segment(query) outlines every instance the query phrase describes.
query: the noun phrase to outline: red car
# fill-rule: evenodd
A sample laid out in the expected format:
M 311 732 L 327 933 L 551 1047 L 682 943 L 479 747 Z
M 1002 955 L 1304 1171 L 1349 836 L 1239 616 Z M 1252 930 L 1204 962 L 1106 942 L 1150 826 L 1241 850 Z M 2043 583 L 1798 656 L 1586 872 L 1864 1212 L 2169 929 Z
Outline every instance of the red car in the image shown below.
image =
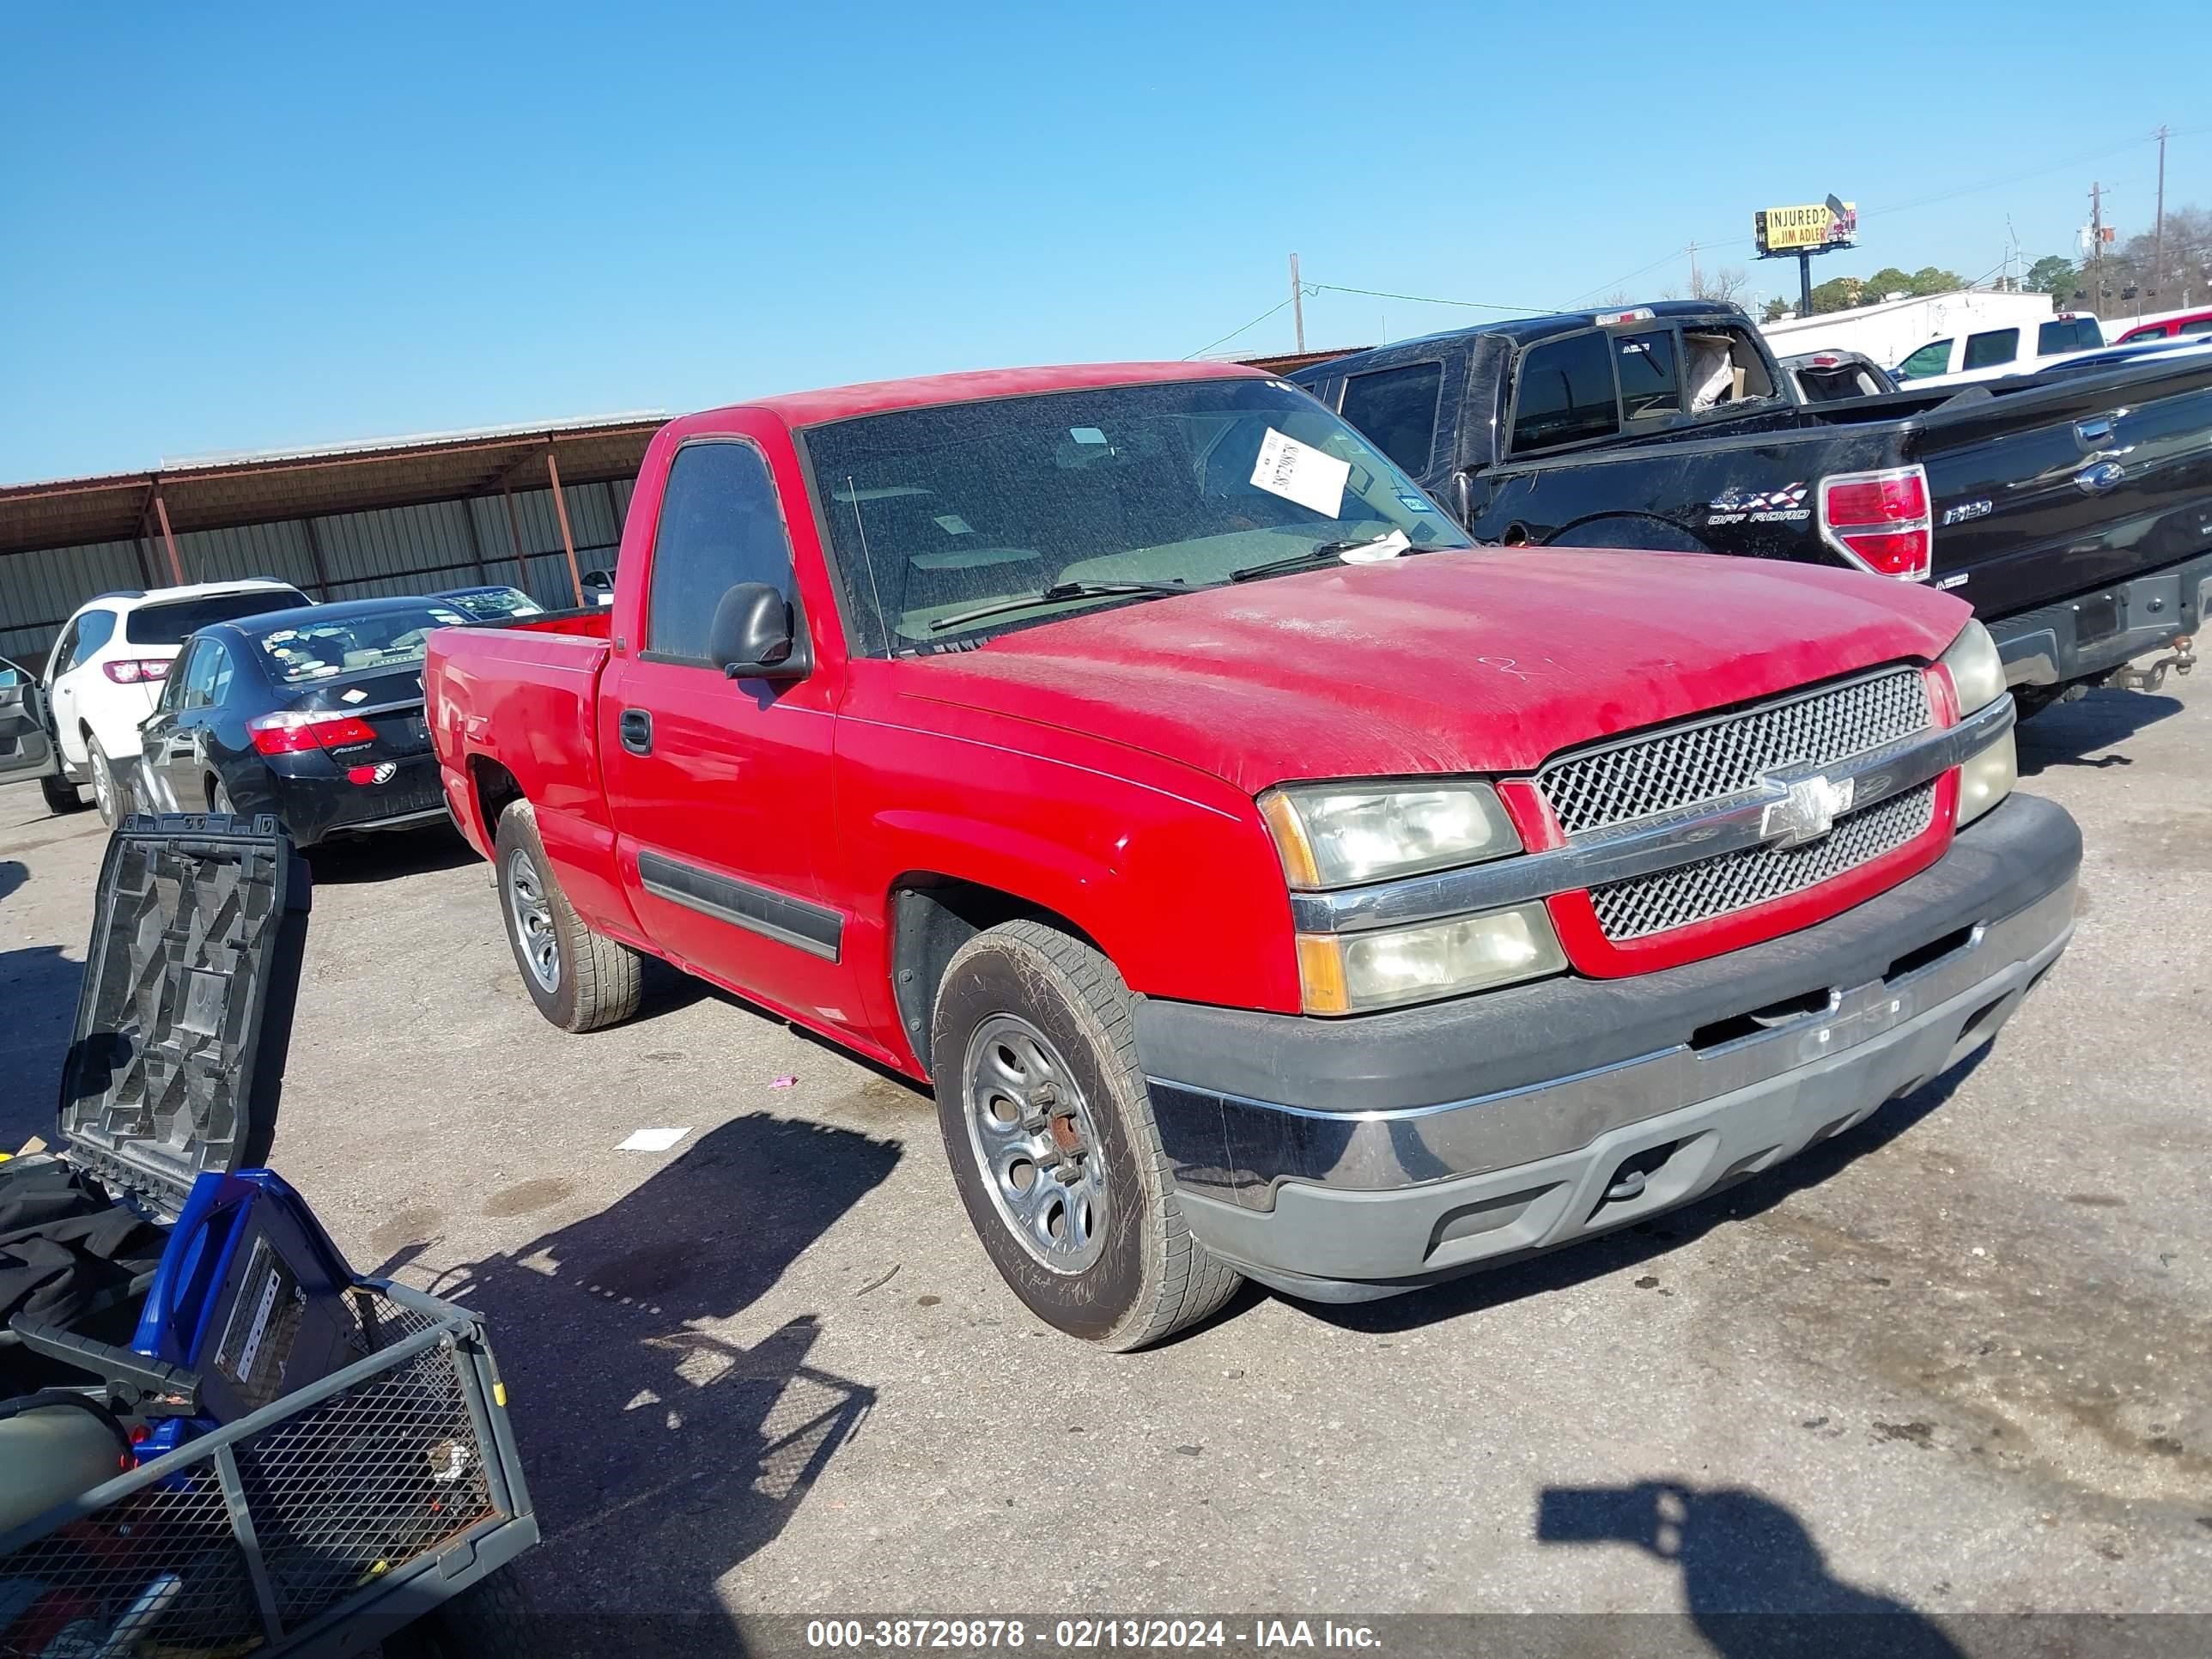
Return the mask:
M 580 1032 L 635 1011 L 641 957 L 659 956 L 933 1088 L 957 1188 L 987 1252 L 1024 1304 L 1058 1328 L 1117 1349 L 1142 1346 L 1219 1307 L 1243 1274 L 1312 1298 L 1363 1299 L 1628 1224 L 1771 1165 L 1937 1076 L 1990 1038 L 2069 939 L 2080 840 L 2059 806 L 2014 794 L 2013 707 L 1990 638 L 1951 596 L 1839 569 L 1699 556 L 1474 546 L 1376 447 L 1288 382 L 1236 367 L 1184 362 L 962 374 L 771 398 L 672 422 L 644 458 L 607 612 L 439 631 L 429 642 L 427 703 L 450 810 L 486 858 L 526 986 L 550 1021 Z
M 2212 335 L 2212 308 L 2179 313 L 2130 328 L 2111 343 L 2117 344 L 2138 343 L 2164 338 L 2176 338 Z

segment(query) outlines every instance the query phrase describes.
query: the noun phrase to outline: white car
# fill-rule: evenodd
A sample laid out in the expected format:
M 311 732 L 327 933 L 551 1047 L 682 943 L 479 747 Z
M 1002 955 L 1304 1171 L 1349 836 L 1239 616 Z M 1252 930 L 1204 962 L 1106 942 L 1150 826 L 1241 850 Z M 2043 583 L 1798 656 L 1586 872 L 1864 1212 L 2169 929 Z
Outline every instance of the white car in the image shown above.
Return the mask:
M 48 659 L 45 677 L 46 700 L 64 777 L 71 785 L 89 781 L 103 819 L 112 826 L 132 809 L 131 780 L 140 750 L 139 723 L 153 712 L 172 663 L 187 635 L 214 622 L 310 605 L 307 596 L 289 585 L 266 578 L 106 593 L 79 607 L 64 626 Z

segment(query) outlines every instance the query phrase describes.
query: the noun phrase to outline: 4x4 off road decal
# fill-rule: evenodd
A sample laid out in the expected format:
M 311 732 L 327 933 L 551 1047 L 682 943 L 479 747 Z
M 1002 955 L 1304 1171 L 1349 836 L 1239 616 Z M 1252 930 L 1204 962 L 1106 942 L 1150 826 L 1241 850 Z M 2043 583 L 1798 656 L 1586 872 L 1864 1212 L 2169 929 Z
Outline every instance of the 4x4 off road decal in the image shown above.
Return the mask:
M 1798 481 L 1771 491 L 1753 493 L 1741 491 L 1732 486 L 1707 504 L 1708 525 L 1721 526 L 1747 521 L 1756 523 L 1796 523 L 1808 520 L 1811 510 L 1804 505 L 1809 486 Z

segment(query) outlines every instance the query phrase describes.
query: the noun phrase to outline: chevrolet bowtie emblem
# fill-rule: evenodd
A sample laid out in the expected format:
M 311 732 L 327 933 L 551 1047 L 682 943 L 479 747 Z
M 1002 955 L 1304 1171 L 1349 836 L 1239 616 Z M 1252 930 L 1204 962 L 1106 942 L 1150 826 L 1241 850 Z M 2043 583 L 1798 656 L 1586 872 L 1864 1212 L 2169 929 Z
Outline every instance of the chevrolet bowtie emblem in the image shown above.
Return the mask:
M 1786 795 L 1766 804 L 1760 822 L 1761 837 L 1780 847 L 1795 847 L 1817 840 L 1829 833 L 1837 817 L 1850 811 L 1855 796 L 1855 780 L 1847 779 L 1838 784 L 1818 775 L 1788 784 Z

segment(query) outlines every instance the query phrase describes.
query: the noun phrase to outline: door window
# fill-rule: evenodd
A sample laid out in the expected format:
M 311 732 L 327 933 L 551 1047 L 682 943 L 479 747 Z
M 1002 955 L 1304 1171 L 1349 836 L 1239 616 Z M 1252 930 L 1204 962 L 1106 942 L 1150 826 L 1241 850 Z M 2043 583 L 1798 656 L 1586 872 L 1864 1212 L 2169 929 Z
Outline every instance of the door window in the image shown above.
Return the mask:
M 1946 338 L 1929 343 L 1914 351 L 1897 367 L 1895 376 L 1900 379 L 1914 378 L 1939 374 L 1947 371 L 1953 341 Z
M 2178 332 L 2183 336 L 2195 336 L 2212 333 L 2212 318 L 2200 318 L 2181 323 Z
M 1612 342 L 1607 335 L 1593 331 L 1534 347 L 1522 356 L 1512 430 L 1512 450 L 1519 453 L 1612 434 L 1619 429 L 1619 409 L 1613 377 Z
M 764 582 L 795 605 L 792 555 L 773 483 L 761 453 L 745 442 L 724 441 L 689 443 L 677 453 L 664 493 L 652 561 L 647 648 L 653 656 L 703 664 L 708 660 L 708 635 L 718 604 L 732 585 L 744 581 Z
M 82 665 L 108 643 L 115 632 L 116 615 L 112 611 L 96 609 L 85 611 L 80 616 L 73 630 L 74 641 L 68 658 L 58 672 L 64 672 Z
M 225 684 L 228 679 L 227 654 L 219 644 L 209 639 L 193 642 L 183 676 L 184 686 L 179 706 L 183 711 L 206 708 L 217 701 L 216 681 L 219 672 Z
M 1345 384 L 1340 410 L 1344 418 L 1365 434 L 1400 467 L 1417 477 L 1428 468 L 1433 448 L 1443 374 L 1441 363 L 1429 362 L 1350 376 Z
M 1673 332 L 1664 331 L 1619 337 L 1616 341 L 1619 377 L 1624 418 L 1629 421 L 1680 413 L 1681 404 Z
M 1967 336 L 1962 362 L 1962 370 L 1972 370 L 2010 362 L 2018 356 L 2019 329 L 2011 328 L 1981 332 Z

